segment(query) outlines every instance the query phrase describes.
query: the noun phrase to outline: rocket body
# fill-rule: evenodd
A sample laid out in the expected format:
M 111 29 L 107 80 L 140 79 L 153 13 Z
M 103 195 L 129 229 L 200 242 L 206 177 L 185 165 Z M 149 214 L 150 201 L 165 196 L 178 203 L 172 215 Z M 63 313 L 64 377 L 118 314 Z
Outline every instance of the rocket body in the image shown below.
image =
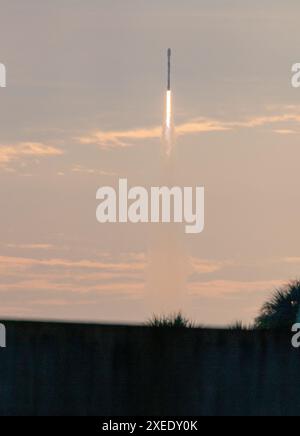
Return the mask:
M 169 47 L 168 52 L 168 79 L 167 90 L 170 91 L 171 89 L 171 50 Z

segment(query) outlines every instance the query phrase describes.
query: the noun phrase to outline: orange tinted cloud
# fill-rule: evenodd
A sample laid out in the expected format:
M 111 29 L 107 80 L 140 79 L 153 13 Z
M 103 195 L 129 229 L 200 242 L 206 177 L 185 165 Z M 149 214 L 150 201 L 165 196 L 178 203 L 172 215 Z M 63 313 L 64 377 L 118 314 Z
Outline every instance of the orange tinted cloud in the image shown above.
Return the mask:
M 229 261 L 212 261 L 203 259 L 195 258 L 191 258 L 190 262 L 191 262 L 193 272 L 199 274 L 204 274 L 217 272 L 227 266 L 229 266 L 233 264 L 233 262 Z
M 24 257 L 20 257 L 0 256 L 0 272 L 1 276 L 0 291 L 1 293 L 28 292 L 43 298 L 44 292 L 56 292 L 57 295 L 64 297 L 70 294 L 74 294 L 92 295 L 96 294 L 107 295 L 126 295 L 126 298 L 137 298 L 144 289 L 144 270 L 145 264 L 143 260 L 138 260 L 134 254 L 126 261 L 111 261 L 75 260 L 54 258 L 48 259 L 40 259 Z
M 53 267 L 57 267 L 77 269 L 88 269 L 97 270 L 116 271 L 120 272 L 136 270 L 134 271 L 140 271 L 144 269 L 144 264 L 141 262 L 136 262 L 128 263 L 124 262 L 120 263 L 104 262 L 100 262 L 89 260 L 80 260 L 76 261 L 65 259 L 48 259 L 44 260 L 31 258 L 19 257 L 0 256 L 0 263 L 1 267 L 21 269 L 24 269 L 36 266 Z
M 209 297 L 218 298 L 223 296 L 227 296 L 246 293 L 263 292 L 270 291 L 282 286 L 286 282 L 282 280 L 249 281 L 242 281 L 220 280 L 213 280 L 211 281 L 190 283 L 189 288 L 190 295 L 200 297 Z
M 176 134 L 180 136 L 203 133 L 229 131 L 244 128 L 256 128 L 271 125 L 291 123 L 300 123 L 300 114 L 296 113 L 285 113 L 276 115 L 256 116 L 245 120 L 227 121 L 205 118 L 198 118 L 176 126 Z M 104 148 L 123 148 L 133 146 L 135 141 L 141 140 L 156 139 L 161 137 L 162 132 L 162 128 L 159 126 L 148 128 L 107 131 L 97 130 L 76 139 L 82 144 L 96 144 Z M 286 128 L 279 128 L 274 130 L 274 133 L 283 134 L 293 130 Z
M 162 129 L 160 126 L 147 129 L 137 129 L 118 131 L 103 131 L 99 130 L 85 136 L 78 138 L 79 142 L 82 144 L 97 144 L 104 148 L 121 148 L 133 146 L 132 141 L 154 139 L 160 138 L 162 134 Z M 185 135 L 195 133 L 201 133 L 208 132 L 229 130 L 231 128 L 220 122 L 212 120 L 208 120 L 203 118 L 176 126 L 176 135 Z
M 33 157 L 37 157 L 58 156 L 63 154 L 63 151 L 59 149 L 52 146 L 46 145 L 41 143 L 29 142 L 21 142 L 16 144 L 6 145 L 0 145 L 0 166 L 10 163 L 12 161 L 24 158 Z
M 153 127 L 155 128 L 143 129 L 138 129 L 119 131 L 103 131 L 99 130 L 92 133 L 86 136 L 83 136 L 78 139 L 81 144 L 97 144 L 105 148 L 112 148 L 116 147 L 121 148 L 132 146 L 127 140 L 151 139 L 155 138 L 159 138 L 161 135 L 161 127 Z
M 80 283 L 75 286 L 74 283 L 70 282 L 61 283 L 55 282 L 50 276 L 42 279 L 40 278 L 35 278 L 21 281 L 14 283 L 0 284 L 0 291 L 7 291 L 11 290 L 18 291 L 24 291 L 28 290 L 33 292 L 37 290 L 41 291 L 45 290 L 49 291 L 53 291 L 72 293 L 84 294 L 99 293 L 103 295 L 124 294 L 128 296 L 136 296 L 144 290 L 144 285 L 142 281 L 133 283 L 124 282 L 112 283 L 100 283 L 92 284 Z
M 38 244 L 8 244 L 4 245 L 8 248 L 17 249 L 21 249 L 28 250 L 26 249 L 33 250 L 51 250 L 55 248 L 52 244 L 40 244 L 36 243 Z

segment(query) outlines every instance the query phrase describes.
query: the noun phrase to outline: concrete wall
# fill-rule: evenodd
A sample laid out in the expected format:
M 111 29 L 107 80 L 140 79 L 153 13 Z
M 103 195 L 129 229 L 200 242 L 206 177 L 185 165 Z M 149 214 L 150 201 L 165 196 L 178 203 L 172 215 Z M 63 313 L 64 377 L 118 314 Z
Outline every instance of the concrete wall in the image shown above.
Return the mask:
M 4 322 L 7 328 L 7 349 L 0 349 L 0 415 L 57 415 L 134 416 L 266 415 L 300 415 L 300 351 L 291 349 L 291 335 L 253 332 L 237 332 L 213 330 L 175 330 L 163 331 L 140 327 L 102 326 L 44 323 Z

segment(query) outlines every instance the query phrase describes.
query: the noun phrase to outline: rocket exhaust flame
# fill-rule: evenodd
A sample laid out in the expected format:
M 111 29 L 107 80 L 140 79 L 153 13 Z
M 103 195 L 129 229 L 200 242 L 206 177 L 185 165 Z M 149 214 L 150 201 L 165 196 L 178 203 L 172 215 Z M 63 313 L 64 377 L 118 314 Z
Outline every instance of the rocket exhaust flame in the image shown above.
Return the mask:
M 166 105 L 166 109 L 164 125 L 163 132 L 163 137 L 164 153 L 166 157 L 170 157 L 174 143 L 174 127 L 173 123 L 172 104 L 171 80 L 171 49 L 168 49 L 167 55 L 168 57 L 168 63 L 167 82 Z
M 175 142 L 175 132 L 173 120 L 172 101 L 172 94 L 171 90 L 168 90 L 166 96 L 166 102 L 165 117 L 163 129 L 162 142 L 163 150 L 163 154 L 165 158 L 170 158 L 170 155 L 171 157 Z
M 172 113 L 172 95 L 170 90 L 167 91 L 166 108 L 166 127 L 167 129 L 171 129 Z

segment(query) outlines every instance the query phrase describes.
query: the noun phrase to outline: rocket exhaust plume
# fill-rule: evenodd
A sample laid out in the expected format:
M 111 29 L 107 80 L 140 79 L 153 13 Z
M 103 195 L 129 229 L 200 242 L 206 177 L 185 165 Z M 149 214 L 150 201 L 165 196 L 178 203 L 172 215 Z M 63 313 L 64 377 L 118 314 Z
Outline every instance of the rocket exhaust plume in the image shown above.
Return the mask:
M 167 91 L 166 108 L 166 128 L 169 129 L 171 128 L 172 110 L 172 99 L 171 90 L 169 90 Z
M 186 286 L 189 269 L 188 261 L 184 248 L 183 234 L 182 230 L 178 224 L 156 224 L 151 233 L 152 238 L 149 253 L 148 280 L 148 288 L 149 304 L 151 311 L 157 314 L 166 314 L 184 309 L 183 304 L 183 294 Z M 161 143 L 161 166 L 160 185 L 165 186 L 174 186 L 178 185 L 178 176 L 180 169 L 177 164 L 176 157 L 175 142 L 175 131 L 173 117 L 172 102 L 171 79 L 171 49 L 167 50 L 167 82 L 166 101 Z
M 174 129 L 173 119 L 172 104 L 171 80 L 171 49 L 169 48 L 167 52 L 168 63 L 167 82 L 166 104 L 165 119 L 163 129 L 163 133 L 164 153 L 166 157 L 170 157 L 175 140 Z

